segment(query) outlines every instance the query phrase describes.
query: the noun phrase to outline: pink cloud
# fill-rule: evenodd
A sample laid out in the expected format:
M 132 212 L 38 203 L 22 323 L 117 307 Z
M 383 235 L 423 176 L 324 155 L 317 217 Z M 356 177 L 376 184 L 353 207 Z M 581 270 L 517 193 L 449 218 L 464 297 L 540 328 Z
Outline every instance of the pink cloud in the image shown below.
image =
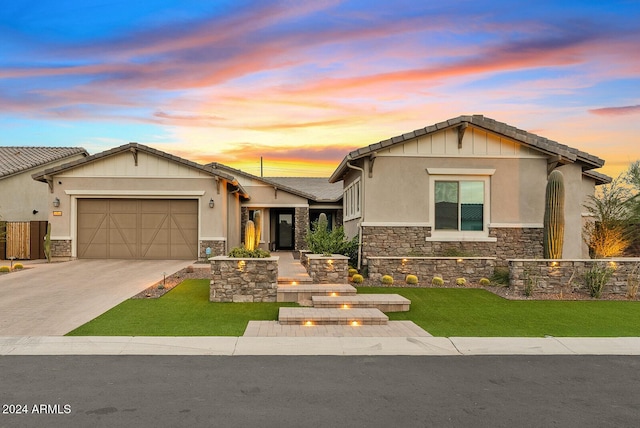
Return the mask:
M 640 113 L 640 105 L 633 105 L 631 106 L 608 107 L 604 108 L 593 109 L 587 110 L 592 114 L 604 116 L 614 116 L 631 115 Z

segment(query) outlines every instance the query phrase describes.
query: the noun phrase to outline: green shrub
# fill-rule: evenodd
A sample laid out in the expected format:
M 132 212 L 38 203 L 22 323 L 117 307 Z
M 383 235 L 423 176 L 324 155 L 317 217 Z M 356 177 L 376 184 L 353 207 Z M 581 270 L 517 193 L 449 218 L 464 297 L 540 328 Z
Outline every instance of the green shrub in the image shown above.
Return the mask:
M 432 281 L 432 285 L 437 286 L 442 286 L 444 285 L 444 281 L 443 278 L 439 277 L 435 276 L 437 277 L 433 277 Z
M 505 267 L 495 267 L 494 272 L 490 279 L 492 283 L 499 285 L 503 285 L 508 286 L 509 284 L 509 269 Z
M 362 283 L 364 279 L 362 275 L 358 274 L 354 274 L 356 275 L 353 275 L 351 280 L 352 280 L 353 283 L 360 284 Z
M 329 230 L 326 216 L 321 214 L 319 220 L 312 223 L 311 228 L 307 230 L 305 240 L 310 251 L 315 254 L 325 254 L 323 255 L 337 254 L 344 255 L 350 258 L 350 263 L 354 264 L 357 262 L 358 236 L 348 240 L 344 232 L 343 226 L 336 227 L 332 230 Z
M 486 278 L 482 278 L 479 280 L 479 284 L 482 286 L 489 286 L 491 283 L 492 282 L 488 279 Z
M 10 267 L 6 266 L 1 266 L 0 269 L 0 273 L 7 273 L 11 271 Z
M 249 250 L 243 247 L 237 247 L 232 249 L 228 256 L 235 258 L 266 258 L 272 255 L 267 251 L 260 249 Z
M 585 272 L 584 277 L 585 284 L 591 297 L 600 298 L 602 291 L 614 272 L 614 269 L 603 264 L 599 263 L 597 264 L 593 264 L 591 268 Z
M 17 264 L 14 264 L 13 268 L 15 269 L 13 270 L 22 270 L 24 268 L 23 264 L 19 263 L 15 263 Z
M 528 270 L 523 271 L 524 291 L 525 296 L 530 297 L 534 294 L 533 293 L 538 286 L 539 279 L 538 275 L 533 274 Z
M 358 270 L 353 268 L 349 268 L 351 269 L 348 269 L 348 275 L 349 277 L 353 277 L 354 275 L 358 274 Z
M 457 278 L 455 282 L 456 282 L 456 285 L 461 286 L 465 286 L 467 282 L 465 278 Z
M 414 275 L 407 275 L 406 278 L 405 282 L 408 284 L 413 285 L 418 284 L 418 277 Z
M 394 281 L 392 276 L 388 275 L 384 275 L 381 279 L 382 284 L 387 285 L 392 285 Z

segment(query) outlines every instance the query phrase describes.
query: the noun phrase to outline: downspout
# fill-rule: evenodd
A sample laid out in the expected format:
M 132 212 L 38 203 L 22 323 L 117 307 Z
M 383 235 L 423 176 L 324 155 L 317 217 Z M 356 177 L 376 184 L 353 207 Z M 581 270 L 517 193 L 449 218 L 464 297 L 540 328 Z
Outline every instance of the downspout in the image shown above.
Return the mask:
M 361 172 L 361 181 L 362 185 L 361 194 L 361 219 L 358 223 L 359 238 L 358 247 L 358 262 L 357 269 L 360 271 L 362 263 L 362 241 L 363 237 L 362 228 L 362 223 L 364 219 L 365 209 L 364 199 L 365 191 L 365 169 L 352 165 L 348 160 L 346 164 L 347 167 Z

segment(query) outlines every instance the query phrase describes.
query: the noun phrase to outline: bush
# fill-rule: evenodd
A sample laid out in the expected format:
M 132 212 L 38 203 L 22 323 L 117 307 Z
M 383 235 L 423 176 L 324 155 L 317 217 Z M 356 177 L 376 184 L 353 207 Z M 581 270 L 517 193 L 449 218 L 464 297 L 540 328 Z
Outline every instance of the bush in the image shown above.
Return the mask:
M 353 277 L 354 275 L 358 274 L 358 270 L 353 268 L 349 268 L 351 269 L 348 269 L 348 275 L 349 277 Z
M 437 286 L 442 286 L 444 285 L 444 281 L 443 278 L 435 276 L 432 280 L 432 285 Z
M 261 249 L 249 250 L 243 247 L 237 247 L 232 249 L 228 256 L 235 258 L 266 258 L 271 256 L 270 252 Z
M 358 274 L 354 274 L 356 275 L 353 275 L 352 279 L 351 279 L 353 283 L 360 284 L 362 283 L 364 279 L 362 275 Z
M 614 272 L 614 269 L 599 263 L 593 265 L 590 269 L 585 272 L 584 277 L 585 284 L 591 297 L 600 298 L 602 291 Z
M 382 275 L 381 281 L 383 285 L 392 285 L 394 281 L 392 276 L 388 275 L 384 275 L 383 277 Z
M 509 269 L 505 267 L 495 267 L 493 275 L 491 277 L 490 281 L 496 284 L 508 286 L 509 284 Z
M 456 285 L 461 286 L 465 286 L 467 282 L 465 278 L 457 278 L 456 281 Z
M 479 284 L 482 286 L 489 286 L 491 283 L 492 282 L 488 279 L 486 278 L 482 278 L 479 280 Z
M 0 269 L 0 273 L 7 273 L 11 271 L 10 267 L 6 266 L 1 266 Z
M 405 281 L 407 284 L 414 285 L 418 284 L 418 277 L 414 275 L 407 275 Z
M 315 254 L 325 254 L 323 255 L 337 254 L 344 255 L 350 258 L 350 263 L 353 264 L 357 263 L 358 236 L 356 236 L 352 239 L 348 240 L 344 232 L 343 226 L 336 227 L 329 232 L 326 217 L 321 215 L 318 221 L 313 222 L 310 229 L 307 230 L 305 240 L 310 251 Z

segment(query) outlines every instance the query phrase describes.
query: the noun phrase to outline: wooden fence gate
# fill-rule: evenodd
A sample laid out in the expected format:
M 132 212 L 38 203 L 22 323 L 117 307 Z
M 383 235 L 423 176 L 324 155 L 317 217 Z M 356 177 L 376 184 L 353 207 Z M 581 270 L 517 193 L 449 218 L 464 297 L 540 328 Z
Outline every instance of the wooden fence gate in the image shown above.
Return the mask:
M 3 222 L 6 233 L 4 242 L 0 242 L 0 258 L 8 259 L 13 258 L 21 260 L 36 259 L 41 259 L 45 258 L 44 251 L 44 236 L 46 235 L 47 221 L 34 221 L 30 222 Z

